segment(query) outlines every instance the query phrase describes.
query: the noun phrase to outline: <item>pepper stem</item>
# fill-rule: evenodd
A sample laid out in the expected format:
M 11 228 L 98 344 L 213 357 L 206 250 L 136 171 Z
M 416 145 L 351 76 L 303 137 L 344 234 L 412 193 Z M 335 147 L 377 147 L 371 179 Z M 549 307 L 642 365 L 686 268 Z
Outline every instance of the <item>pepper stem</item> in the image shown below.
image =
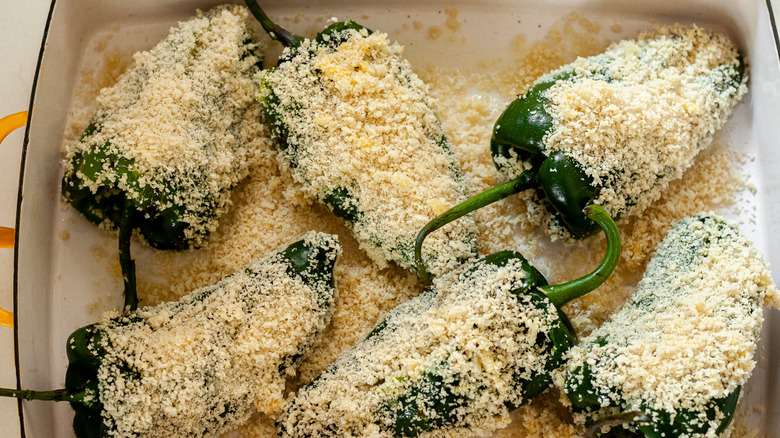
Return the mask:
M 256 0 L 245 0 L 245 3 L 255 17 L 260 23 L 263 28 L 273 40 L 276 40 L 286 47 L 297 47 L 304 41 L 303 37 L 294 34 L 286 30 L 275 23 L 271 20 L 259 5 Z
M 415 247 L 415 269 L 422 282 L 426 285 L 431 285 L 432 278 L 422 259 L 422 245 L 425 238 L 432 232 L 478 209 L 520 192 L 538 186 L 537 178 L 538 172 L 535 168 L 523 172 L 519 177 L 493 187 L 462 202 L 436 217 L 423 227 L 416 238 Z
M 646 414 L 640 411 L 630 411 L 626 412 L 621 412 L 601 417 L 588 428 L 588 438 L 596 438 L 598 437 L 602 427 L 618 425 L 630 423 L 641 424 L 647 424 L 651 423 L 651 418 Z
M 119 261 L 123 279 L 124 287 L 124 299 L 123 314 L 136 310 L 138 303 L 135 264 L 130 252 L 133 222 L 134 209 L 130 200 L 126 200 L 119 227 Z
M 61 389 L 46 391 L 24 390 L 17 390 L 5 388 L 0 388 L 0 397 L 11 397 L 19 399 L 28 400 L 64 401 L 67 402 L 82 402 L 86 395 L 86 391 L 82 389 L 76 392 L 72 392 L 66 389 Z
M 540 287 L 555 306 L 560 309 L 565 304 L 590 292 L 602 284 L 613 272 L 619 260 L 621 251 L 621 238 L 615 222 L 601 206 L 590 204 L 584 208 L 584 212 L 587 217 L 597 223 L 605 233 L 607 241 L 607 249 L 600 265 L 592 272 L 578 279 L 561 284 L 544 286 Z

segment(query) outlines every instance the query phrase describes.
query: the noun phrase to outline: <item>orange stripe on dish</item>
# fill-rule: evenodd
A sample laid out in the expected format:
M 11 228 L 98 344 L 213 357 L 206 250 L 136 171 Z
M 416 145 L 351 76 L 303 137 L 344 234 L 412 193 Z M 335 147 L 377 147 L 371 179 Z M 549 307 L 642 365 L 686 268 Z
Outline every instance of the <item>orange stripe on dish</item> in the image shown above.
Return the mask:
M 0 120 L 0 142 L 2 142 L 8 134 L 18 128 L 26 125 L 28 116 L 28 111 L 22 111 L 5 117 Z M 0 227 L 0 248 L 13 248 L 14 244 L 15 230 L 12 228 Z M 0 307 L 0 326 L 9 327 L 13 327 L 14 314 L 5 310 Z

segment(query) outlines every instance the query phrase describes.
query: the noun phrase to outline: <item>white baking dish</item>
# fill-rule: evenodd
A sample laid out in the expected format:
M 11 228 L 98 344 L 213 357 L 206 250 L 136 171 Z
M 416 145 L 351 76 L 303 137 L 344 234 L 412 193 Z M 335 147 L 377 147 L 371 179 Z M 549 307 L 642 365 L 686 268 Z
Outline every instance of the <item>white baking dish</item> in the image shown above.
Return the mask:
M 18 375 L 23 388 L 51 389 L 63 385 L 66 362 L 64 341 L 73 328 L 92 322 L 97 314 L 86 312 L 87 306 L 100 298 L 106 308 L 118 304 L 120 284 L 107 257 L 101 266 L 89 255 L 98 248 L 115 248 L 116 241 L 60 206 L 60 149 L 81 69 L 94 66 L 103 54 L 95 50 L 108 33 L 119 34 L 122 38 L 112 38 L 113 50 L 127 53 L 148 48 L 165 36 L 169 27 L 193 14 L 196 8 L 206 9 L 219 3 L 206 0 L 140 0 L 129 2 L 109 2 L 97 0 L 54 1 L 35 87 L 29 134 L 24 146 L 18 213 L 15 295 L 17 302 Z M 347 0 L 312 3 L 301 1 L 267 1 L 267 9 L 271 16 L 300 16 L 302 24 L 314 17 L 355 18 L 369 27 L 384 30 L 406 47 L 405 55 L 416 68 L 435 65 L 454 66 L 473 64 L 474 60 L 500 56 L 510 46 L 512 36 L 523 34 L 529 42 L 542 36 L 550 25 L 573 11 L 607 29 L 617 23 L 622 28 L 613 38 L 630 37 L 659 23 L 695 23 L 725 32 L 735 40 L 750 62 L 750 92 L 729 123 L 730 142 L 758 158 L 747 165 L 758 193 L 741 201 L 743 228 L 776 269 L 780 269 L 780 142 L 776 133 L 780 108 L 780 75 L 776 45 L 767 4 L 757 0 L 681 1 L 472 0 L 438 1 L 426 0 L 388 2 Z M 780 316 L 770 311 L 758 355 L 759 365 L 748 386 L 742 408 L 749 424 L 766 437 L 780 436 L 780 347 Z M 25 402 L 21 411 L 24 435 L 31 437 L 71 436 L 72 409 L 66 404 Z M 457 8 L 464 44 L 427 38 L 410 41 L 392 33 L 411 21 L 439 20 L 443 8 Z M 65 229 L 72 237 L 63 239 Z M 296 32 L 309 30 L 303 25 Z

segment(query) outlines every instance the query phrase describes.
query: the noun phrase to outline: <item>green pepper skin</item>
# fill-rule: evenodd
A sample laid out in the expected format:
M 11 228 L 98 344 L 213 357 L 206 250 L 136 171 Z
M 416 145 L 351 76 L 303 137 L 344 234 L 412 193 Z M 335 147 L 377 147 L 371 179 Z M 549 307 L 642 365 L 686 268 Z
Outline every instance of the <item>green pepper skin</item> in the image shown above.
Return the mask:
M 323 44 L 330 44 L 334 49 L 347 41 L 343 38 L 345 30 L 351 30 L 360 31 L 365 30 L 369 34 L 373 33 L 373 31 L 351 20 L 346 22 L 337 22 L 330 25 L 317 34 L 315 38 L 318 43 Z
M 539 180 L 547 200 L 558 213 L 561 220 L 573 237 L 579 239 L 589 236 L 598 229 L 597 225 L 583 214 L 583 209 L 596 198 L 597 192 L 593 186 L 592 179 L 577 165 L 560 151 L 552 154 L 542 163 L 539 169 Z
M 458 386 L 461 382 L 457 381 L 451 385 L 445 384 L 442 376 L 438 375 L 433 371 L 428 371 L 404 394 L 387 404 L 385 408 L 393 411 L 394 421 L 393 435 L 400 437 L 415 437 L 424 432 L 430 431 L 441 428 L 456 421 L 454 415 L 455 411 L 468 403 L 468 399 L 454 392 L 453 388 Z M 437 415 L 433 417 L 427 417 L 424 412 L 433 410 Z
M 100 360 L 99 356 L 95 354 L 95 352 L 90 350 L 95 332 L 95 323 L 87 326 L 79 328 L 70 335 L 66 342 L 66 351 L 69 363 L 78 363 L 90 368 L 99 366 Z
M 99 340 L 100 334 L 95 323 L 78 329 L 71 334 L 66 342 L 66 350 L 69 364 L 66 372 L 65 389 L 74 393 L 89 390 L 94 398 L 98 399 L 98 370 L 102 361 L 102 354 Z M 106 427 L 101 417 L 102 405 L 98 400 L 88 403 L 81 401 L 71 401 L 70 405 L 74 410 L 73 430 L 77 438 L 89 438 L 105 436 L 103 432 Z
M 673 415 L 668 412 L 651 408 L 643 405 L 639 410 L 655 420 L 649 423 L 639 423 L 635 425 L 637 431 L 633 431 L 621 425 L 613 427 L 603 433 L 599 432 L 597 436 L 605 438 L 641 437 L 652 438 L 666 438 L 684 436 L 702 436 L 710 430 L 709 425 L 695 425 L 700 412 L 688 410 L 679 410 Z M 574 380 L 584 376 L 583 384 L 576 384 L 571 380 L 567 380 L 565 391 L 577 411 L 597 411 L 600 406 L 599 400 L 607 395 L 595 393 L 586 364 L 582 369 L 578 370 L 579 376 L 574 375 Z M 711 400 L 703 410 L 709 421 L 715 421 L 718 414 L 722 415 L 715 432 L 718 436 L 727 428 L 734 416 L 742 387 L 740 386 L 725 397 Z M 586 425 L 591 426 L 595 423 L 596 418 L 590 418 Z
M 99 148 L 86 154 L 75 154 L 72 160 L 72 167 L 76 171 L 64 176 L 62 187 L 63 198 L 91 222 L 100 225 L 106 222 L 113 227 L 118 227 L 124 213 L 123 208 L 129 201 L 133 208 L 133 222 L 147 243 L 154 248 L 180 250 L 193 246 L 193 240 L 186 237 L 185 232 L 190 225 L 182 219 L 186 211 L 186 207 L 172 202 L 173 207 L 161 211 L 154 207 L 175 196 L 176 191 L 184 188 L 171 187 L 168 193 L 156 193 L 147 188 L 141 188 L 138 182 L 141 176 L 133 167 L 133 161 L 126 158 L 110 155 Z M 95 193 L 85 186 L 85 182 L 98 183 L 105 168 L 109 170 L 115 180 L 125 179 L 138 195 L 138 198 L 129 198 L 127 192 L 118 189 L 111 184 L 101 183 Z M 203 217 L 214 217 L 216 213 L 215 204 L 208 202 L 202 212 Z M 101 128 L 93 123 L 84 133 L 93 133 Z
M 554 85 L 557 81 L 571 77 L 571 73 L 567 73 L 536 84 L 519 98 L 512 101 L 495 122 L 490 143 L 491 154 L 497 167 L 501 168 L 500 162 L 496 161 L 498 157 L 513 158 L 513 153 L 521 159 L 543 159 L 547 148 L 543 139 L 552 127 L 554 121 L 545 108 L 544 92 Z
M 637 425 L 638 429 L 648 438 L 660 438 L 696 434 L 702 434 L 707 432 L 708 428 L 704 427 L 696 427 L 692 425 L 698 413 L 693 411 L 683 410 L 679 412 L 673 417 L 667 412 L 654 410 L 647 410 L 651 413 L 658 416 L 658 420 L 648 425 Z M 725 397 L 712 400 L 705 409 L 706 416 L 710 421 L 714 421 L 719 411 L 723 416 L 716 429 L 716 434 L 720 435 L 726 428 L 729 424 L 736 410 L 737 405 L 742 387 L 738 387 L 731 393 Z
M 288 265 L 288 274 L 291 276 L 301 276 L 309 285 L 314 285 L 320 282 L 325 282 L 332 286 L 334 285 L 333 270 L 335 266 L 335 258 L 330 257 L 331 251 L 324 251 L 320 248 L 315 247 L 305 241 L 298 241 L 288 246 L 281 254 Z

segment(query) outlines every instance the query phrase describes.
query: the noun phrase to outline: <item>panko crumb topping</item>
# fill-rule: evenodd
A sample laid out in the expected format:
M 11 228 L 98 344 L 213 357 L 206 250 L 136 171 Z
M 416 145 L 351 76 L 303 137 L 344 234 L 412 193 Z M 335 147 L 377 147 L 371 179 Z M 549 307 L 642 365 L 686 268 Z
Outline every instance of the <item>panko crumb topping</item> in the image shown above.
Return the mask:
M 184 291 L 216 281 L 223 275 L 247 265 L 252 254 L 267 251 L 311 228 L 341 233 L 341 241 L 349 242 L 338 266 L 340 300 L 331 325 L 301 370 L 305 377 L 288 382 L 293 388 L 309 381 L 325 369 L 337 354 L 353 345 L 381 314 L 419 291 L 413 275 L 397 268 L 381 269 L 370 262 L 333 215 L 305 201 L 301 187 L 284 173 L 280 174 L 276 154 L 272 153 L 267 132 L 262 127 L 260 137 L 263 146 L 260 164 L 250 169 L 252 176 L 238 187 L 236 203 L 208 247 L 184 256 L 168 252 L 151 252 L 149 257 L 139 260 L 141 270 L 150 274 L 140 279 L 139 288 L 144 298 L 156 302 L 175 298 Z M 490 138 L 490 126 L 505 105 L 542 73 L 572 60 L 575 54 L 587 55 L 600 52 L 615 35 L 598 35 L 599 24 L 573 13 L 549 28 L 547 36 L 528 44 L 515 45 L 507 56 L 518 59 L 512 68 L 488 69 L 466 65 L 453 69 L 436 68 L 420 72 L 436 98 L 448 136 L 465 173 L 465 181 L 473 194 L 493 185 L 495 170 L 486 147 Z M 737 159 L 720 149 L 709 149 L 683 179 L 674 181 L 658 203 L 643 213 L 642 221 L 626 220 L 620 225 L 632 263 L 621 266 L 608 284 L 586 297 L 582 303 L 572 303 L 567 311 L 580 333 L 592 331 L 635 288 L 631 270 L 643 266 L 653 248 L 674 220 L 684 215 L 730 203 L 743 182 L 736 177 Z M 482 252 L 489 253 L 511 246 L 521 248 L 526 255 L 537 255 L 546 248 L 547 238 L 528 232 L 534 223 L 516 203 L 499 203 L 476 213 Z M 547 394 L 513 413 L 511 427 L 495 436 L 580 437 L 583 429 L 570 423 L 567 409 L 558 404 L 557 397 Z M 536 261 L 550 279 L 565 279 L 587 261 L 598 262 L 592 254 L 600 254 L 602 249 L 597 243 L 590 242 L 552 260 L 541 257 Z M 252 431 L 240 436 L 277 436 L 272 421 L 262 414 Z
M 339 208 L 350 215 L 350 225 L 363 250 L 382 267 L 392 260 L 407 268 L 412 268 L 414 242 L 419 230 L 434 217 L 466 199 L 466 192 L 457 162 L 434 111 L 428 87 L 413 71 L 402 55 L 402 46 L 391 44 L 385 33 L 349 29 L 329 37 L 323 42 L 308 39 L 294 49 L 286 49 L 279 66 L 264 73 L 260 95 L 267 114 L 281 129 L 271 131 L 281 145 L 280 160 L 310 197 L 324 202 L 333 208 L 333 196 L 338 197 Z M 467 217 L 430 236 L 423 249 L 423 255 L 435 273 L 446 273 L 464 260 L 475 255 L 476 230 L 473 218 Z

